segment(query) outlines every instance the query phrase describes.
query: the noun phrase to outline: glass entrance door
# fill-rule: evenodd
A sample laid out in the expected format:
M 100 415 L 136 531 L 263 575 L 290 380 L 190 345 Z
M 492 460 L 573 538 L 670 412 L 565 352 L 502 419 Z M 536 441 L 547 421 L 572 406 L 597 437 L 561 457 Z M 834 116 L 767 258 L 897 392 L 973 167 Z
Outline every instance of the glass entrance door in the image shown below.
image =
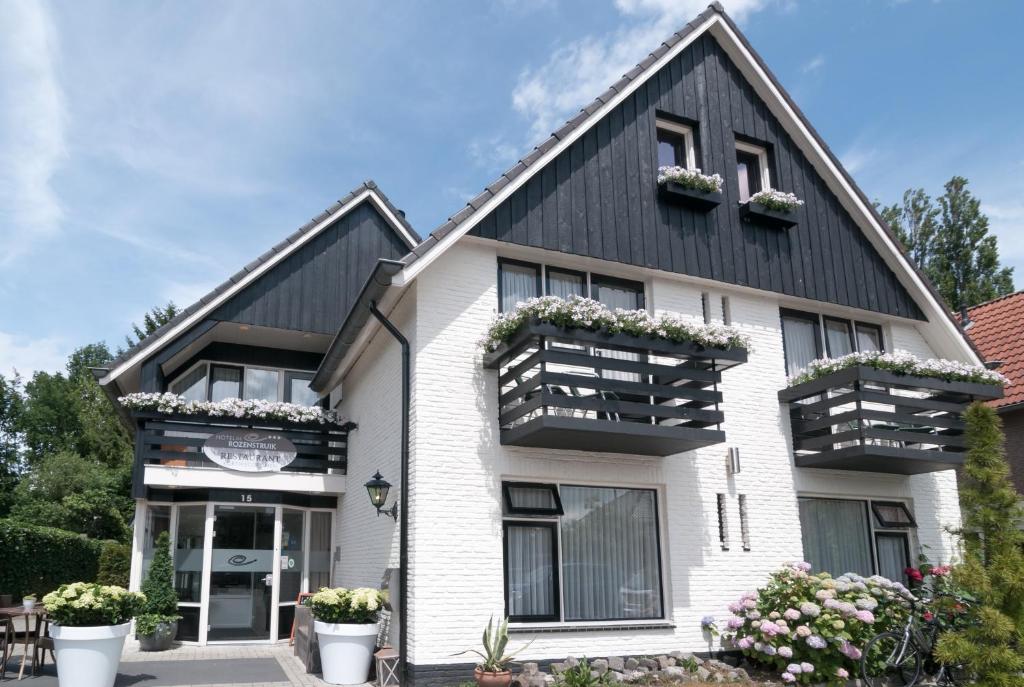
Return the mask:
M 270 621 L 273 604 L 275 507 L 268 507 L 216 505 L 214 509 L 212 556 L 210 575 L 208 641 L 268 640 L 270 636 Z

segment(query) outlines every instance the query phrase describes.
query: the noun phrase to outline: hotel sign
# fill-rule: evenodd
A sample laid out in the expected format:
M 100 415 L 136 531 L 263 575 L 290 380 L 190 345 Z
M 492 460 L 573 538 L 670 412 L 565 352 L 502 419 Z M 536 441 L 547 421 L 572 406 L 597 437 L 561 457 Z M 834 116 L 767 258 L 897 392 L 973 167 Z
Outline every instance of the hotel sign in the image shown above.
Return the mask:
M 247 472 L 276 472 L 290 464 L 295 458 L 297 453 L 294 444 L 284 437 L 278 434 L 247 429 L 228 429 L 207 438 L 203 446 L 203 453 L 213 462 L 228 469 Z

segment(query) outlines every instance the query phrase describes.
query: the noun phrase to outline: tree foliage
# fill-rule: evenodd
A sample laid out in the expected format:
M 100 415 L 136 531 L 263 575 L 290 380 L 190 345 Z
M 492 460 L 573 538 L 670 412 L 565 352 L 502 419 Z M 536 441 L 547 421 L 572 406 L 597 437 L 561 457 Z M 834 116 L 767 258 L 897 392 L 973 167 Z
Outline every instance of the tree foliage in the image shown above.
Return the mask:
M 168 616 L 178 617 L 177 611 L 178 599 L 174 587 L 174 573 L 171 556 L 169 535 L 166 531 L 159 534 L 155 543 L 154 555 L 145 578 L 140 589 L 147 598 L 142 612 L 149 615 Z
M 125 337 L 128 348 L 132 348 L 152 333 L 175 317 L 181 311 L 172 300 L 162 306 L 155 306 L 144 315 L 142 325 L 132 322 L 132 334 Z
M 968 449 L 960 493 L 964 516 L 965 561 L 954 570 L 955 581 L 976 597 L 977 602 L 971 613 L 971 623 L 941 636 L 936 654 L 947 663 L 966 665 L 981 687 L 1019 687 L 1024 684 L 1024 569 L 1024 533 L 1017 528 L 1023 514 L 1009 476 L 1009 467 L 1005 457 L 1000 419 L 992 408 L 976 402 L 965 413 Z
M 957 309 L 963 305 L 973 305 L 1013 292 L 1012 268 L 1001 266 L 996 237 L 990 234 L 988 218 L 981 210 L 979 201 L 968 188 L 968 179 L 954 175 L 944 186 L 944 193 L 935 201 L 922 189 L 907 189 L 901 203 L 883 207 L 876 205 L 882 218 L 888 223 L 903 245 L 908 255 L 936 286 L 949 308 Z

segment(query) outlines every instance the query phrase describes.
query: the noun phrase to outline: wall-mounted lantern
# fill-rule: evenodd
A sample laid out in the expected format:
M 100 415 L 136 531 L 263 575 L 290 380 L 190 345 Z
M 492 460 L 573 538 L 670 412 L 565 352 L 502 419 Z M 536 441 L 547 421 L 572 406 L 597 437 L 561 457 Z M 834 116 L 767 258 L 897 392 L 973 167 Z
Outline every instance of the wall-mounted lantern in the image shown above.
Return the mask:
M 398 502 L 394 503 L 390 509 L 385 509 L 384 507 L 391 485 L 390 483 L 383 479 L 382 475 L 377 471 L 371 479 L 365 484 L 371 503 L 376 509 L 378 516 L 382 514 L 390 516 L 397 522 L 398 516 Z
M 727 474 L 732 475 L 739 474 L 741 471 L 740 454 L 738 447 L 731 447 L 728 449 L 727 460 Z

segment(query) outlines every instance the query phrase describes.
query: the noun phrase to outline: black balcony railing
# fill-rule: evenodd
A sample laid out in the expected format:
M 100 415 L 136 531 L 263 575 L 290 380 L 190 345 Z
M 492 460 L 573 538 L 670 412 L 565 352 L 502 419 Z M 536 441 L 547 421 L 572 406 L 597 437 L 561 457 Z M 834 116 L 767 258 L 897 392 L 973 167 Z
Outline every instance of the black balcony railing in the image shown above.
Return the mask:
M 963 464 L 963 454 L 966 449 L 962 414 L 971 401 L 998 398 L 1003 392 L 998 385 L 939 380 L 933 378 L 898 374 L 861 365 L 782 390 L 778 399 L 789 404 L 796 466 L 904 474 L 915 474 L 955 468 Z
M 484 358 L 484 367 L 499 371 L 499 419 L 501 443 L 508 445 L 646 455 L 669 455 L 724 441 L 721 384 L 722 369 L 747 361 L 745 349 L 717 349 L 650 338 L 563 328 L 535 322 L 525 324 L 512 340 Z
M 282 472 L 323 474 L 330 473 L 344 474 L 347 466 L 347 443 L 349 431 L 354 428 L 353 424 L 288 423 L 283 421 L 149 412 L 132 412 L 136 425 L 134 485 L 141 489 L 142 472 L 145 465 L 160 465 L 180 467 L 218 467 L 203 452 L 203 445 L 210 436 L 229 429 L 251 429 L 258 432 L 271 432 L 287 439 L 296 447 L 296 457 Z

